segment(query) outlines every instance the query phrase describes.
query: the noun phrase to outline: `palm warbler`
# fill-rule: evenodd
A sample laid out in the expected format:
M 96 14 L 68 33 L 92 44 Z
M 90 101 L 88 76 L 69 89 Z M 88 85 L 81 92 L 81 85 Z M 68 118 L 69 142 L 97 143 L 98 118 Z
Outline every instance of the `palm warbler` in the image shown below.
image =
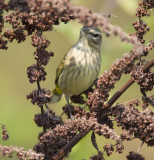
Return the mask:
M 64 93 L 66 100 L 67 100 L 70 116 L 72 119 L 71 109 L 70 111 L 69 97 L 72 95 L 78 95 L 89 88 L 93 83 L 96 79 L 99 73 L 101 64 L 101 57 L 100 48 L 102 39 L 102 35 L 100 30 L 98 28 L 84 27 L 83 27 L 80 32 L 79 40 L 72 47 L 65 56 L 57 69 L 56 74 L 55 84 L 56 86 L 52 93 L 53 93 L 51 102 L 50 103 L 58 102 L 61 98 L 62 94 Z

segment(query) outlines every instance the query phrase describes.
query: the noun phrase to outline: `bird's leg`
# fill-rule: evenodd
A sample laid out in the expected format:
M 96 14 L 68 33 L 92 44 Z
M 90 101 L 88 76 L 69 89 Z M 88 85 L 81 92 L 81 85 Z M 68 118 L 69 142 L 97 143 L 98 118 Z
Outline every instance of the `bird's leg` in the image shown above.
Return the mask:
M 69 96 L 67 96 L 65 95 L 66 100 L 68 105 L 69 115 L 70 113 L 70 117 L 73 121 L 74 118 L 71 112 L 71 110 L 69 102 Z

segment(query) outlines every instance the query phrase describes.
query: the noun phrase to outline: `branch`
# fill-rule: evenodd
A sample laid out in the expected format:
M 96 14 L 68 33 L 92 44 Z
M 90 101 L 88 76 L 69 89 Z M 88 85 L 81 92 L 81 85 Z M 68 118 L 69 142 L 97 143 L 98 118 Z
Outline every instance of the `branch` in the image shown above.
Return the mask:
M 58 152 L 52 157 L 52 160 L 58 160 L 67 154 L 80 140 L 85 136 L 86 136 L 86 133 L 87 135 L 89 131 L 85 131 L 87 132 L 80 133 L 77 135 L 68 143 Z
M 111 98 L 108 102 L 107 101 L 106 107 L 111 107 L 120 96 L 134 83 L 134 81 L 131 77 L 130 81 L 129 79 L 128 82 L 117 91 Z M 151 61 L 146 64 L 143 68 L 144 73 L 145 72 L 149 69 L 154 66 L 154 59 L 151 60 Z

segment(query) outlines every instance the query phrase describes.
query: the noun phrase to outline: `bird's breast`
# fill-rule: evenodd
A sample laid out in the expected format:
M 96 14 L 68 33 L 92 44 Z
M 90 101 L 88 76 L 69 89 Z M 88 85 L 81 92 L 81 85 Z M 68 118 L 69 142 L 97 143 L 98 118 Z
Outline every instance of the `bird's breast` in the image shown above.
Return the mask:
M 59 85 L 64 94 L 69 95 L 77 95 L 81 93 L 90 87 L 96 79 L 99 73 L 101 64 L 101 56 L 99 51 L 93 50 L 80 50 L 80 51 L 76 49 L 77 50 L 74 50 L 72 54 L 70 54 L 67 62 L 61 75 L 59 79 Z

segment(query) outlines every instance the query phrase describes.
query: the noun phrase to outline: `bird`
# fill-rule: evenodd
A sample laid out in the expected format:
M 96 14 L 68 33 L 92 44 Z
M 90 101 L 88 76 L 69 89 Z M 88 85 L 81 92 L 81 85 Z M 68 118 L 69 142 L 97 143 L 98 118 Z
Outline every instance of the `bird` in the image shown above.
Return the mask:
M 102 34 L 99 28 L 95 27 L 91 27 L 83 26 L 85 27 L 81 28 L 79 38 L 77 42 L 72 46 L 62 60 L 58 67 L 56 71 L 55 86 L 55 88 L 52 92 L 52 98 L 50 102 L 50 103 L 54 103 L 58 102 L 61 98 L 64 93 L 68 106 L 69 114 L 71 119 L 73 119 L 72 113 L 71 112 L 69 100 L 70 96 L 74 95 L 78 95 L 80 94 L 89 88 L 97 78 L 100 71 L 101 65 L 101 52 L 100 47 L 101 49 Z

